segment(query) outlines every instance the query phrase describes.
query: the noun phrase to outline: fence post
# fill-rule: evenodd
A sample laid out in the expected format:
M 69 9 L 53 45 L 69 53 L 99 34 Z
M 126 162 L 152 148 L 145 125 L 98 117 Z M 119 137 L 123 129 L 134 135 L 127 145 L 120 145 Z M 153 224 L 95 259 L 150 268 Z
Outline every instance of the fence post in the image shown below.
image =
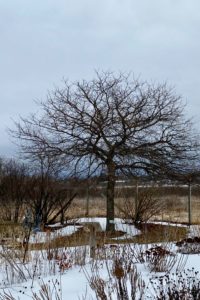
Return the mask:
M 91 224 L 90 229 L 90 258 L 94 258 L 93 259 L 95 258 L 95 254 L 96 240 L 96 230 L 95 226 Z
M 137 219 L 138 215 L 137 217 L 138 211 L 138 180 L 136 177 L 135 188 L 135 221 L 137 221 Z
M 188 186 L 188 224 L 191 225 L 192 221 L 192 213 L 191 204 L 191 200 L 192 188 L 191 181 L 189 181 Z
M 86 198 L 86 217 L 90 216 L 89 215 L 89 183 L 87 182 Z

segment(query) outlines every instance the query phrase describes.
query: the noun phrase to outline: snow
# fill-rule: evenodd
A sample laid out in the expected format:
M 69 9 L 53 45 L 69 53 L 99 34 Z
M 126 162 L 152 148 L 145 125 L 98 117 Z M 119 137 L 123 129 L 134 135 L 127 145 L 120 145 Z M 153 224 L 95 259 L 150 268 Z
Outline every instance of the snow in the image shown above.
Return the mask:
M 68 299 L 71 300 L 88 299 L 86 300 L 95 299 L 95 292 L 90 288 L 87 277 L 92 275 L 93 266 L 90 261 L 84 266 L 76 266 L 68 270 L 62 275 L 48 276 L 42 279 L 40 278 L 35 278 L 33 282 L 30 280 L 25 283 L 21 285 L 15 285 L 5 291 L 9 291 L 15 299 L 25 300 L 30 299 L 34 292 L 38 294 L 40 290 L 42 285 L 47 284 L 51 286 L 51 290 L 52 292 L 56 285 L 60 297 L 62 293 L 62 300 Z M 146 290 L 146 296 L 151 297 L 147 299 L 153 299 L 154 292 L 153 287 L 149 280 L 150 278 L 156 282 L 158 281 L 157 277 L 164 275 L 166 273 L 150 273 L 148 269 L 145 265 L 141 263 L 136 263 L 137 270 L 141 275 L 142 280 L 145 282 Z M 199 255 L 189 255 L 184 269 L 192 269 L 195 265 L 195 270 L 200 271 L 200 262 Z M 103 280 L 108 280 L 108 270 L 107 272 L 108 263 L 101 262 L 101 264 L 99 267 L 98 272 Z M 56 300 L 55 295 L 52 298 L 52 300 Z M 111 298 L 117 300 L 117 297 Z M 59 290 L 61 286 L 61 292 Z M 86 295 L 86 298 L 83 297 Z
M 50 228 L 55 229 L 51 232 L 52 231 L 43 232 L 39 232 L 32 234 L 31 235 L 29 241 L 31 244 L 34 243 L 44 243 L 54 239 L 58 237 L 65 236 L 69 236 L 73 234 L 81 228 L 84 224 L 85 223 L 99 223 L 102 231 L 106 231 L 106 218 L 101 217 L 103 218 L 97 217 L 99 218 L 78 218 L 77 223 L 82 225 L 67 225 L 62 228 L 57 229 L 55 228 L 61 226 L 60 222 L 49 226 Z M 115 225 L 115 229 L 118 231 L 124 231 L 125 235 L 120 238 L 130 238 L 141 233 L 140 230 L 136 229 L 134 225 L 129 224 L 125 224 L 122 219 L 118 218 L 115 218 L 114 221 Z
M 187 228 L 188 226 L 189 225 L 179 223 L 175 223 L 164 221 L 150 221 L 146 222 L 149 223 L 157 225 L 163 225 L 167 226 L 166 225 L 174 227 L 183 227 Z
M 61 295 L 63 300 L 67 299 L 72 300 L 77 300 L 82 298 L 86 291 L 86 287 L 88 283 L 85 275 L 83 271 L 80 267 L 76 267 L 61 276 L 49 276 L 45 278 L 41 279 L 35 279 L 32 288 L 32 281 L 28 281 L 21 286 L 14 286 L 9 290 L 13 297 L 19 297 L 20 300 L 25 300 L 30 299 L 34 292 L 39 294 L 42 285 L 46 284 L 50 285 L 52 290 L 55 283 L 59 283 L 57 285 L 58 294 Z M 94 297 L 95 293 L 91 290 L 87 296 L 91 295 Z M 61 292 L 59 290 L 61 286 Z M 52 298 L 55 299 L 57 298 Z
M 121 238 L 126 238 L 130 237 L 130 238 L 141 233 L 141 231 L 137 229 L 136 228 L 134 225 L 130 224 L 125 224 L 123 220 L 119 218 L 115 218 L 114 221 L 115 226 L 115 230 L 120 231 L 124 231 L 125 233 L 125 235 Z M 78 223 L 83 224 L 81 223 L 96 222 L 100 224 L 102 231 L 105 231 L 106 229 L 106 218 L 101 217 L 103 218 L 97 217 L 99 218 L 82 218 L 78 219 Z
M 81 224 L 82 223 L 99 223 L 103 232 L 104 231 L 106 230 L 106 218 L 97 217 L 95 218 L 80 218 L 76 221 Z
M 29 241 L 31 243 L 43 243 L 54 239 L 58 237 L 65 236 L 69 236 L 76 232 L 78 229 L 82 227 L 82 226 L 73 225 L 69 225 L 59 229 L 58 229 L 52 232 L 49 231 L 45 232 L 38 232 L 34 234 L 31 235 Z
M 33 293 L 39 294 L 40 288 L 46 284 L 51 288 L 52 300 L 56 299 L 55 291 L 57 291 L 61 299 L 78 300 L 82 299 L 87 300 L 96 299 L 95 293 L 91 288 L 89 282 L 92 276 L 99 274 L 106 284 L 109 280 L 110 276 L 108 269 L 113 265 L 113 256 L 123 262 L 130 261 L 137 270 L 141 278 L 145 283 L 145 297 L 150 297 L 142 299 L 154 299 L 155 293 L 153 284 L 158 282 L 160 276 L 164 276 L 167 272 L 151 272 L 147 261 L 144 262 L 137 260 L 136 256 L 157 245 L 151 244 L 142 245 L 134 244 L 124 244 L 120 245 L 114 244 L 111 246 L 106 244 L 102 249 L 98 249 L 98 256 L 94 261 L 89 254 L 89 246 L 74 247 L 63 249 L 54 249 L 58 260 L 47 261 L 47 250 L 43 251 L 32 251 L 32 260 L 35 262 L 25 266 L 29 271 L 34 268 L 34 263 L 39 262 L 39 273 L 35 273 L 34 278 L 22 283 L 16 283 L 9 286 L 2 285 L 6 277 L 6 270 L 0 272 L 0 284 L 1 282 L 0 295 L 4 291 L 11 294 L 16 299 L 23 300 L 32 299 Z M 200 258 L 199 254 L 190 254 L 186 255 L 176 252 L 177 248 L 174 243 L 164 243 L 158 245 L 167 248 L 173 253 L 175 259 L 169 274 L 171 276 L 176 276 L 176 272 L 182 272 L 185 270 L 193 268 L 200 273 Z M 45 241 L 50 238 L 54 238 L 59 235 L 63 236 L 73 234 L 86 223 L 95 222 L 99 223 L 103 232 L 106 228 L 106 218 L 80 218 L 77 225 L 70 225 L 51 233 L 46 233 L 38 232 L 35 236 L 31 236 L 31 242 L 40 241 Z M 126 236 L 133 236 L 141 233 L 133 225 L 124 223 L 121 219 L 117 218 L 114 221 L 116 230 L 121 230 L 126 232 Z M 59 269 L 59 264 L 66 261 L 62 257 L 61 253 L 65 253 L 70 266 L 63 270 Z M 189 235 L 193 236 L 199 232 L 199 226 L 191 226 Z M 55 275 L 50 275 L 48 269 L 52 268 L 49 264 L 55 264 Z M 112 300 L 117 300 L 116 292 L 112 292 Z M 129 294 L 130 292 L 130 282 L 127 283 Z M 154 283 L 149 282 L 151 278 Z M 57 224 L 54 227 L 61 225 Z M 173 226 L 175 224 L 168 224 Z

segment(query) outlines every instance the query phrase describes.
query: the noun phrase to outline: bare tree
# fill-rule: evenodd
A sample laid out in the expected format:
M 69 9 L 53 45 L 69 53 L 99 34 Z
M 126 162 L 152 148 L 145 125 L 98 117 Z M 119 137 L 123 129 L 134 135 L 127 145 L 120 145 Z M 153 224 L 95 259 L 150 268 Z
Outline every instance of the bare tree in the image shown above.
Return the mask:
M 194 157 L 194 147 L 196 146 L 191 134 L 191 126 L 190 121 L 185 119 L 183 112 L 184 108 L 181 102 L 181 98 L 174 91 L 165 84 L 149 84 L 121 74 L 117 75 L 110 73 L 96 74 L 95 80 L 78 82 L 72 84 L 65 82 L 63 88 L 58 88 L 48 94 L 47 101 L 40 103 L 44 114 L 40 117 L 33 115 L 28 118 L 22 118 L 20 122 L 16 123 L 17 129 L 12 134 L 21 140 L 23 151 L 32 155 L 42 152 L 66 162 L 69 170 L 77 174 L 95 174 L 103 168 L 107 176 L 107 231 L 114 231 L 114 191 L 117 174 L 123 172 L 127 174 L 155 173 L 164 174 L 169 171 L 177 170 L 189 158 Z
M 54 158 L 49 158 L 48 156 L 44 156 L 38 153 L 39 154 L 34 156 L 34 160 L 32 162 L 32 169 L 27 179 L 26 188 L 26 198 L 25 205 L 31 208 L 33 215 L 33 221 L 36 228 L 41 226 L 43 227 L 46 223 L 51 223 L 59 217 L 63 223 L 64 221 L 66 211 L 69 207 L 76 195 L 75 191 L 71 186 L 70 188 L 65 179 L 60 177 L 60 168 Z
M 6 159 L 8 160 L 3 160 L 2 165 L 2 171 L 0 183 L 0 199 L 2 208 L 6 208 L 3 210 L 4 218 L 12 221 L 17 223 L 19 220 L 19 215 L 25 199 L 26 197 L 26 184 L 28 172 L 28 167 L 24 164 L 16 161 L 12 159 Z

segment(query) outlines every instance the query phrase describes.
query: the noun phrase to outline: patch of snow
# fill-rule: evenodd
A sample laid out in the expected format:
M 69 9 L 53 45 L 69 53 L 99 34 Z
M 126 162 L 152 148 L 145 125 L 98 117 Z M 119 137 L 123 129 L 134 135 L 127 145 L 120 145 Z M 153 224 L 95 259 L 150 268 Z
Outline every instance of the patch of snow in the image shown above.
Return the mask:
M 175 223 L 164 221 L 148 221 L 147 223 L 158 225 L 172 226 L 175 227 L 186 227 L 187 229 L 188 225 L 179 223 Z
M 96 222 L 100 224 L 102 231 L 105 231 L 106 229 L 106 218 L 100 217 L 93 217 L 95 218 L 90 217 L 92 218 L 79 218 L 77 222 L 80 223 L 96 223 Z
M 38 232 L 35 234 L 31 234 L 29 241 L 29 243 L 43 243 L 54 239 L 58 237 L 65 236 L 69 236 L 76 232 L 78 229 L 82 227 L 83 226 L 72 225 L 68 225 L 70 226 L 66 226 L 60 229 L 56 230 L 52 232 Z
M 188 237 L 192 237 L 191 238 L 196 236 L 200 236 L 200 225 L 191 225 L 189 228 L 189 229 Z
M 114 221 L 115 226 L 115 230 L 120 231 L 124 231 L 126 235 L 126 239 L 128 237 L 132 237 L 141 233 L 141 231 L 137 229 L 136 228 L 133 224 L 128 224 L 124 223 L 123 219 L 119 218 L 115 218 Z M 96 222 L 100 224 L 102 231 L 105 231 L 106 229 L 106 218 L 100 217 L 96 218 L 82 218 L 78 219 L 78 223 L 85 223 L 92 222 L 90 223 Z

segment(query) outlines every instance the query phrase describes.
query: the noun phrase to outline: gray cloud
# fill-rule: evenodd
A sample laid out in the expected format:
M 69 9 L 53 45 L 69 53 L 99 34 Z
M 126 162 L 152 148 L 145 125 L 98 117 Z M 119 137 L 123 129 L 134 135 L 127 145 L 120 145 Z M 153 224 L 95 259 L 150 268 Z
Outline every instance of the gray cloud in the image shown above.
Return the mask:
M 147 0 L 138 1 L 134 0 L 104 0 L 100 1 L 94 0 L 46 0 L 42 1 L 22 0 L 8 1 L 0 0 L 0 80 L 1 84 L 0 95 L 1 108 L 0 113 L 0 155 L 8 153 L 8 149 L 14 149 L 5 132 L 5 127 L 12 127 L 12 118 L 17 119 L 19 114 L 26 115 L 36 109 L 33 99 L 44 99 L 48 89 L 52 89 L 55 84 L 59 85 L 63 77 L 73 80 L 85 78 L 92 78 L 95 69 L 119 71 L 131 71 L 145 79 L 162 82 L 167 81 L 174 86 L 187 102 L 186 110 L 189 116 L 195 115 L 195 120 L 199 123 L 200 119 L 199 115 L 200 111 L 199 105 L 200 83 L 199 75 L 200 63 L 199 55 L 200 51 L 200 42 L 198 38 L 200 25 L 200 0 L 155 0 L 151 1 Z

